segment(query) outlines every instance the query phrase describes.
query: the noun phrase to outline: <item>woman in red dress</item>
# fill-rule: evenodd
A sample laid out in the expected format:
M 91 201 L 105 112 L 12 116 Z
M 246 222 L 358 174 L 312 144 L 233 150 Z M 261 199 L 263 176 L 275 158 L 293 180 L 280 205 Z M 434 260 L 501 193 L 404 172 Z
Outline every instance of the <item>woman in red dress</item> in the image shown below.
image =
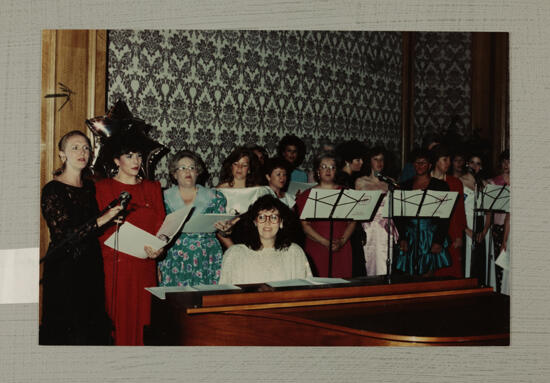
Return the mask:
M 105 240 L 116 230 L 114 225 L 105 230 L 100 239 L 104 264 L 105 277 L 106 309 L 115 325 L 114 335 L 115 345 L 143 345 L 143 326 L 150 324 L 150 315 L 151 295 L 144 288 L 157 285 L 155 258 L 161 253 L 162 249 L 155 251 L 146 245 L 145 250 L 149 258 L 141 259 L 119 251 L 115 253 L 114 249 L 103 244 Z M 165 215 L 160 183 L 143 179 L 139 176 L 142 163 L 140 143 L 128 134 L 111 144 L 113 153 L 112 158 L 118 171 L 114 177 L 96 182 L 96 199 L 101 210 L 124 191 L 130 193 L 131 197 L 125 220 L 142 229 L 152 234 L 156 234 L 164 219 Z
M 316 276 L 325 277 L 337 277 L 348 278 L 352 277 L 352 251 L 349 239 L 353 232 L 355 227 L 355 222 L 351 221 L 333 221 L 333 228 L 332 251 L 332 271 L 330 275 L 329 274 L 330 221 L 326 220 L 316 220 L 310 221 L 302 220 L 301 223 L 306 236 L 305 249 L 310 258 L 313 262 Z M 337 190 L 342 189 L 335 182 L 337 166 L 335 156 L 330 153 L 323 153 L 314 161 L 314 169 L 316 169 L 315 180 L 319 183 L 314 188 Z M 300 194 L 295 202 L 300 215 L 305 205 L 312 188 Z
M 451 257 L 451 266 L 445 268 L 437 269 L 433 274 L 437 276 L 451 276 L 459 278 L 463 278 L 463 236 L 466 225 L 466 220 L 464 204 L 463 184 L 459 179 L 447 173 L 450 167 L 450 153 L 448 149 L 440 144 L 431 149 L 432 159 L 432 167 L 431 176 L 446 182 L 448 184 L 450 191 L 458 192 L 458 197 L 451 215 L 448 233 L 451 243 L 448 249 Z

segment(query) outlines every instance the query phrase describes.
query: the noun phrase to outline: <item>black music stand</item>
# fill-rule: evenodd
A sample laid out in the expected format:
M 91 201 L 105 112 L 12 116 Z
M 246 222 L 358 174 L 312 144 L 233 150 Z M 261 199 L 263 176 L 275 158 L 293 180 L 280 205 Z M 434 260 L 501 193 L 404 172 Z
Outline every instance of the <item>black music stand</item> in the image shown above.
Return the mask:
M 475 213 L 490 213 L 490 223 L 489 227 L 492 228 L 494 221 L 494 217 L 493 213 L 505 213 L 509 212 L 510 190 L 509 185 L 501 185 L 487 184 L 480 192 L 481 203 L 479 209 L 474 205 L 474 218 L 478 215 Z M 490 252 L 493 247 L 493 242 L 492 235 L 489 235 L 486 258 L 485 261 L 485 281 L 488 286 L 490 283 L 490 267 L 489 265 L 492 260 L 493 264 L 495 260 L 495 251 Z M 475 204 L 478 201 L 474 201 Z
M 329 220 L 329 255 L 328 276 L 332 277 L 332 262 L 333 224 L 334 220 L 371 220 L 375 212 L 375 209 L 382 194 L 382 191 L 361 191 L 349 189 L 325 189 L 313 188 L 310 192 L 299 219 L 311 221 L 312 220 Z

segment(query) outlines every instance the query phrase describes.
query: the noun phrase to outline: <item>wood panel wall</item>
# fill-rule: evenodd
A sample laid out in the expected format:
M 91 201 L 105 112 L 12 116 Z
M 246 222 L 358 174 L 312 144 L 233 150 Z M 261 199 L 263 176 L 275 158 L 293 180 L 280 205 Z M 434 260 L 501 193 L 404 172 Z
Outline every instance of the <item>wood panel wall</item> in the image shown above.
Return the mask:
M 497 32 L 492 33 L 480 32 L 473 32 L 472 37 L 471 104 L 471 132 L 478 131 L 481 137 L 488 140 L 491 144 L 492 151 L 488 160 L 494 170 L 498 169 L 498 156 L 502 150 L 510 147 L 509 114 L 509 33 Z M 414 112 L 412 106 L 414 102 L 414 46 L 416 39 L 416 32 L 403 32 L 402 59 L 403 64 L 402 87 L 402 99 L 401 150 L 402 165 L 408 160 L 408 156 L 414 145 Z
M 41 105 L 41 165 L 40 188 L 53 179 L 52 172 L 61 165 L 58 155 L 57 144 L 63 135 L 72 130 L 80 130 L 86 133 L 91 139 L 91 134 L 85 125 L 85 119 L 105 113 L 106 93 L 106 76 L 107 34 L 105 30 L 43 30 L 42 35 L 42 82 Z M 40 258 L 44 257 L 49 241 L 49 234 L 47 225 L 40 214 Z M 49 94 L 59 94 L 66 93 L 60 88 L 60 82 L 74 92 L 67 103 L 62 107 L 66 97 L 44 98 Z
M 491 144 L 492 151 L 489 160 L 494 170 L 498 169 L 498 157 L 501 151 L 510 146 L 509 124 L 509 38 L 508 33 L 483 33 L 477 32 L 472 34 L 472 68 L 471 91 L 471 113 L 472 131 L 478 131 L 481 137 L 488 140 Z

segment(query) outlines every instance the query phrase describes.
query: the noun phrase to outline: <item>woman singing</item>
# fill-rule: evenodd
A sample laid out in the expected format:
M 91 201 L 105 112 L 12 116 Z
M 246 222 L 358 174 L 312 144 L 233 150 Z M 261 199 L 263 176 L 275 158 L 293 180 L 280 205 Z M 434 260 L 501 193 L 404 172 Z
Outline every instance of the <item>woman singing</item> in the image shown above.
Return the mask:
M 433 169 L 430 174 L 433 177 L 446 182 L 450 190 L 459 193 L 454 208 L 450 217 L 449 229 L 448 233 L 451 240 L 451 243 L 448 249 L 451 257 L 451 266 L 437 270 L 434 275 L 441 276 L 451 276 L 459 278 L 463 278 L 463 264 L 462 260 L 463 244 L 463 238 L 466 222 L 464 203 L 463 184 L 459 179 L 451 175 L 447 174 L 451 164 L 449 150 L 442 145 L 438 145 L 431 149 L 432 157 Z
M 431 276 L 435 270 L 450 266 L 451 260 L 446 249 L 447 245 L 446 236 L 448 229 L 448 220 L 437 218 L 404 218 L 398 220 L 400 235 L 400 253 L 396 260 L 396 268 L 408 274 L 415 275 Z M 414 153 L 412 158 L 416 176 L 400 185 L 402 190 L 425 190 L 448 191 L 449 187 L 446 183 L 430 176 L 430 156 L 427 150 L 419 150 Z
M 306 251 L 313 261 L 316 271 L 316 276 L 325 277 L 337 277 L 348 278 L 352 276 L 352 251 L 349 239 L 352 234 L 355 227 L 355 222 L 351 221 L 333 221 L 333 237 L 331 246 L 330 233 L 330 220 L 316 220 L 310 221 L 302 220 L 301 223 L 306 236 L 305 247 Z M 315 177 L 318 184 L 314 188 L 333 190 L 339 190 L 342 188 L 335 183 L 336 172 L 338 168 L 334 154 L 328 153 L 323 153 L 314 161 L 314 167 L 317 171 Z M 304 208 L 312 189 L 311 188 L 298 196 L 296 203 L 300 215 Z M 332 245 L 332 271 L 329 276 L 329 249 Z
M 364 260 L 366 268 L 366 272 L 368 276 L 377 275 L 383 275 L 387 274 L 388 245 L 388 219 L 383 217 L 383 207 L 387 201 L 387 197 L 385 195 L 381 205 L 378 209 L 373 220 L 369 222 L 361 223 L 366 235 L 366 243 L 364 246 Z M 378 179 L 376 174 L 382 172 L 384 168 L 385 154 L 385 149 L 381 147 L 376 147 L 371 149 L 367 158 L 366 175 L 358 178 L 355 182 L 355 188 L 358 190 L 381 190 L 384 194 L 388 192 L 388 184 Z M 394 241 L 397 242 L 398 236 L 397 230 L 392 220 L 390 225 L 392 232 Z
M 267 195 L 259 198 L 249 209 L 241 220 L 249 233 L 243 244 L 233 245 L 224 253 L 220 280 L 220 284 L 246 284 L 304 278 L 312 276 L 308 261 L 302 249 L 291 241 L 291 229 L 286 225 L 290 217 L 291 213 L 287 206 L 271 195 Z
M 39 343 L 43 345 L 89 345 L 110 344 L 111 323 L 105 311 L 105 297 L 103 264 L 98 238 L 98 229 L 116 216 L 122 208 L 118 206 L 112 208 L 98 218 L 99 211 L 95 197 L 95 190 L 93 182 L 82 177 L 87 170 L 92 158 L 90 141 L 82 132 L 75 130 L 64 135 L 58 143 L 59 156 L 63 164 L 54 174 L 54 179 L 44 186 L 41 197 L 41 210 L 50 232 L 50 244 L 44 260 L 43 281 L 42 320 L 39 336 Z
M 105 275 L 106 306 L 115 326 L 115 345 L 143 345 L 143 326 L 150 323 L 150 294 L 144 287 L 156 286 L 156 266 L 155 259 L 163 250 L 153 251 L 152 247 L 144 246 L 148 258 L 142 259 L 119 251 L 115 253 L 114 249 L 102 243 L 116 230 L 113 226 L 108 228 L 101 238 Z M 160 227 L 165 216 L 160 183 L 143 179 L 139 176 L 142 163 L 142 145 L 138 135 L 128 132 L 119 137 L 113 137 L 108 144 L 112 152 L 112 159 L 117 171 L 114 177 L 96 182 L 96 196 L 100 209 L 125 191 L 131 194 L 131 199 L 127 209 L 126 221 L 154 235 Z
M 184 286 L 200 284 L 216 284 L 219 278 L 222 256 L 222 249 L 215 233 L 182 233 L 175 243 L 168 251 L 165 259 L 159 262 L 159 283 L 163 286 Z M 225 213 L 226 200 L 223 194 L 215 189 L 210 189 L 197 184 L 197 180 L 201 177 L 205 170 L 205 165 L 198 155 L 188 150 L 182 150 L 174 155 L 170 161 L 169 168 L 171 177 L 178 184 L 164 191 L 164 201 L 167 214 L 188 206 L 196 207 L 193 214 Z

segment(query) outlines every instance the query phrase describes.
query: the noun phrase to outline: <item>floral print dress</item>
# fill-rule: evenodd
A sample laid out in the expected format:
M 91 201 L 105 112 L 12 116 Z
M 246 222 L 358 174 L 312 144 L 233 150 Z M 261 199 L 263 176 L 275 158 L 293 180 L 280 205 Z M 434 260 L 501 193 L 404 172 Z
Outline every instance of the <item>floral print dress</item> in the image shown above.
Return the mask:
M 222 260 L 222 248 L 214 233 L 182 233 L 171 248 L 167 252 L 166 257 L 158 263 L 159 279 L 159 286 L 190 286 L 200 284 L 217 284 L 219 280 Z M 197 193 L 192 205 L 196 208 L 193 214 L 225 214 L 226 200 L 222 193 L 216 190 L 197 185 Z M 164 191 L 164 201 L 167 215 L 185 206 L 176 185 Z

